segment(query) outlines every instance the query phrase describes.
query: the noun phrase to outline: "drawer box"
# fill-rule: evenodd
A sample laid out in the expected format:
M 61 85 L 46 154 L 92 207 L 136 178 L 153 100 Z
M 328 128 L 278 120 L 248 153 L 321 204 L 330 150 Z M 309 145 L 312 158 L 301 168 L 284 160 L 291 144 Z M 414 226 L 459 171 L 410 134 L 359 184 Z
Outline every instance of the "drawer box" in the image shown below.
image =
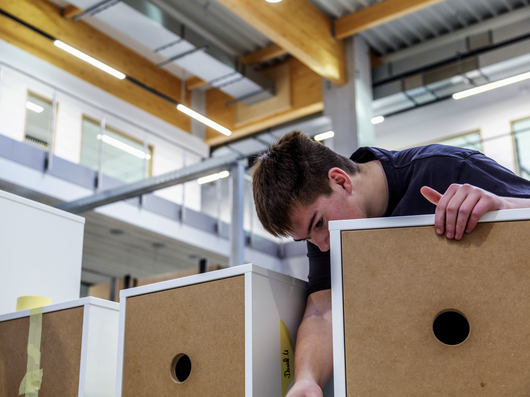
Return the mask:
M 120 292 L 120 335 L 118 361 L 117 395 L 130 397 L 152 395 L 192 396 L 269 397 L 282 395 L 282 378 L 285 392 L 294 377 L 292 369 L 294 362 L 293 348 L 297 330 L 303 316 L 307 292 L 306 282 L 252 265 L 243 265 L 235 267 L 125 290 Z
M 115 386 L 118 337 L 119 307 L 117 303 L 89 297 L 73 301 L 43 307 L 41 326 L 40 367 L 43 371 L 41 386 L 38 392 L 39 397 L 57 397 L 68 396 L 91 397 L 114 397 Z M 11 397 L 19 395 L 19 388 L 28 368 L 28 344 L 30 324 L 30 309 L 0 316 L 0 397 Z
M 530 209 L 498 211 L 486 214 L 473 232 L 464 236 L 459 242 L 435 234 L 433 215 L 330 222 L 331 242 L 335 395 L 351 397 L 373 395 L 409 396 L 413 395 L 430 396 L 524 396 L 530 391 L 530 315 L 530 243 Z
M 78 299 L 81 275 L 83 240 L 85 219 L 74 215 L 0 190 L 0 315 L 15 311 L 17 298 L 21 296 L 34 295 L 51 298 L 54 304 Z

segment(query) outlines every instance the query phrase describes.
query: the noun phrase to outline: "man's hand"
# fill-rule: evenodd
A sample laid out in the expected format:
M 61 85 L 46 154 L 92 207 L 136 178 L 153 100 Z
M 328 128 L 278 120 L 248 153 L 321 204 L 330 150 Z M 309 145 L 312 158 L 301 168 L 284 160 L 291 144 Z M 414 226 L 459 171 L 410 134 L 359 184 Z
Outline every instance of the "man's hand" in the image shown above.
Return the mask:
M 467 184 L 462 185 L 456 184 L 452 184 L 443 195 L 431 188 L 426 186 L 421 188 L 422 195 L 429 201 L 437 206 L 435 213 L 435 229 L 438 234 L 445 234 L 448 239 L 454 238 L 459 241 L 462 238 L 464 233 L 470 233 L 475 227 L 480 219 L 486 212 L 503 209 L 510 208 L 506 199 L 495 195 L 480 188 Z
M 323 397 L 322 391 L 318 384 L 312 381 L 308 380 L 298 380 L 293 386 L 286 396 L 287 397 Z

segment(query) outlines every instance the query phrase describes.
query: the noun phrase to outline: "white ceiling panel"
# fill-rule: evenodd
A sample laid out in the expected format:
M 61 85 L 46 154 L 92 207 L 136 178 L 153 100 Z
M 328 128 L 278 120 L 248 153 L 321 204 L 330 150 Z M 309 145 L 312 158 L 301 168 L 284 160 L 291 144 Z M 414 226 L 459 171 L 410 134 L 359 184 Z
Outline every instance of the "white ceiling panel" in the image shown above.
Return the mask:
M 225 87 L 223 87 L 223 91 L 235 98 L 239 98 L 245 95 L 263 90 L 259 85 L 247 79 L 242 79 L 238 81 Z
M 94 16 L 103 22 L 112 26 L 117 30 L 129 36 L 150 49 L 156 49 L 180 39 L 180 37 L 161 26 L 124 3 L 120 2 L 114 6 Z
M 216 60 L 209 55 L 202 52 L 197 52 L 174 61 L 177 65 L 189 71 L 195 75 L 206 81 L 211 81 L 233 73 L 235 71 L 228 66 Z
M 184 40 L 182 40 L 178 42 L 173 43 L 175 44 L 170 46 L 169 46 L 157 52 L 159 54 L 169 59 L 169 58 L 183 54 L 196 48 L 191 44 Z

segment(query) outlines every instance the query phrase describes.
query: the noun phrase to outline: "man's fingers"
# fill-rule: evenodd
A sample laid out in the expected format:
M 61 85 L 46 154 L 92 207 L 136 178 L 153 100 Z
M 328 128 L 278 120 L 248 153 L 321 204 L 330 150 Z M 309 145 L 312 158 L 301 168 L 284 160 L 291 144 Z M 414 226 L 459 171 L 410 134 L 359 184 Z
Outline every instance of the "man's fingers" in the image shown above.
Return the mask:
M 441 194 L 435 190 L 427 186 L 423 186 L 420 190 L 421 194 L 429 201 L 436 206 L 440 200 L 442 196 L 442 194 Z
M 486 212 L 503 208 L 502 203 L 498 197 L 487 192 L 481 189 L 468 184 L 461 185 L 457 184 L 452 184 L 443 195 L 442 195 L 432 188 L 425 186 L 420 189 L 422 195 L 432 203 L 436 205 L 435 218 L 435 229 L 438 234 L 445 234 L 448 239 L 454 238 L 458 240 L 462 238 L 464 233 L 469 233 L 474 229 L 480 219 Z
M 495 201 L 491 196 L 487 195 L 481 195 L 481 196 L 473 209 L 468 221 L 467 226 L 465 230 L 466 233 L 470 233 L 476 226 L 483 215 L 487 212 L 499 208 L 495 207 Z
M 456 220 L 454 232 L 454 238 L 459 241 L 463 236 L 469 225 L 476 216 L 477 206 L 480 200 L 480 195 L 475 193 L 469 194 L 464 193 L 463 197 L 464 199 L 459 206 L 458 211 L 456 216 Z M 480 218 L 481 214 L 476 221 Z

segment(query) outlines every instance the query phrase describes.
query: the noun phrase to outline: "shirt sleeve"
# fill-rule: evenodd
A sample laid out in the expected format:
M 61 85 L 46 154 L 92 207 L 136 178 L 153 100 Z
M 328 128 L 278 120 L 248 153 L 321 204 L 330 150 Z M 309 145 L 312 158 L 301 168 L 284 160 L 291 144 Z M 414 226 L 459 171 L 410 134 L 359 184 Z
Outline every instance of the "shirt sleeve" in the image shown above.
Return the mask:
M 477 154 L 469 157 L 464 163 L 461 170 L 461 174 L 459 178 L 459 183 L 468 183 L 481 188 L 502 197 L 530 198 L 530 181 L 516 175 L 511 171 L 498 164 L 498 163 L 482 154 Z
M 323 252 L 315 245 L 307 241 L 307 256 L 309 260 L 308 290 L 308 294 L 323 290 L 330 289 L 331 287 L 330 258 L 330 254 L 329 249 L 327 252 Z

